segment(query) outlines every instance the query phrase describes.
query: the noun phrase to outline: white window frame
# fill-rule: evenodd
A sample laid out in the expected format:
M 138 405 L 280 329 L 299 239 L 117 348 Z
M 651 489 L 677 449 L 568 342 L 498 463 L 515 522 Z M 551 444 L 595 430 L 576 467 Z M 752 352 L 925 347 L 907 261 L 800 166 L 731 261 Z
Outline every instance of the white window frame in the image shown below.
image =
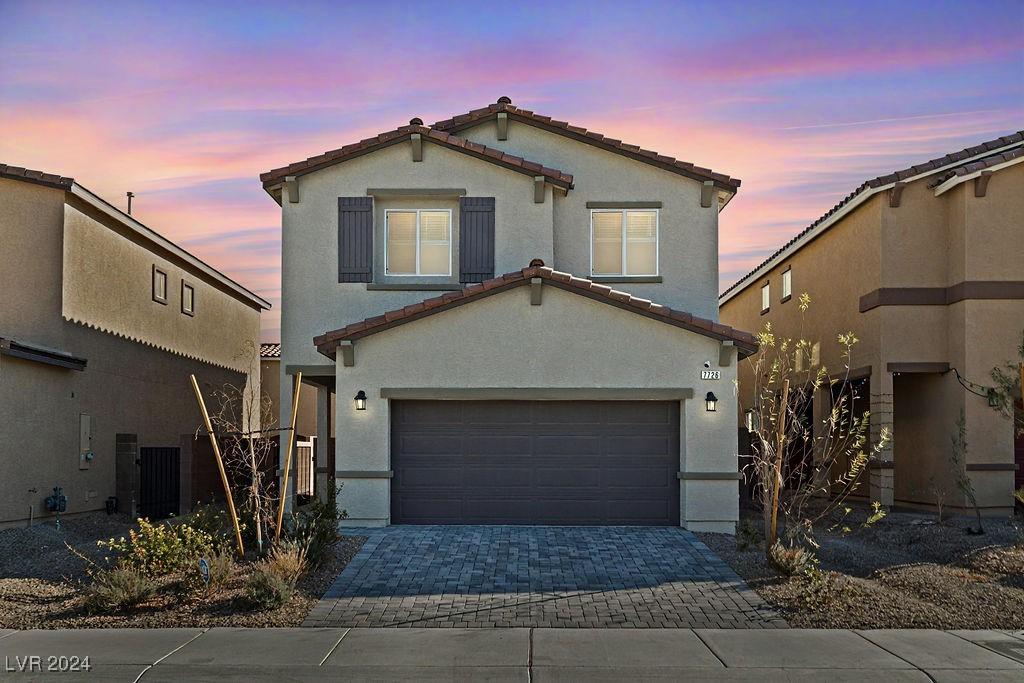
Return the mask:
M 760 289 L 761 297 L 761 313 L 767 313 L 770 309 L 770 281 L 765 281 Z
M 385 275 L 389 277 L 452 277 L 453 233 L 454 229 L 453 222 L 453 211 L 449 209 L 396 209 L 385 209 L 384 259 Z M 420 212 L 446 212 L 448 216 L 449 229 L 448 250 L 448 273 L 420 274 L 421 265 L 420 260 L 420 250 L 421 246 L 420 231 Z M 416 273 L 393 273 L 388 270 L 388 249 L 390 225 L 389 220 L 390 213 L 416 213 Z
M 792 267 L 790 266 L 783 271 L 781 275 L 781 300 L 784 302 L 789 300 L 792 295 Z
M 590 277 L 640 278 L 645 277 L 655 277 L 660 275 L 660 209 L 626 209 L 591 209 L 589 246 L 590 250 Z M 627 258 L 626 217 L 629 212 L 655 213 L 655 272 L 642 274 L 625 274 Z M 594 268 L 594 215 L 598 213 L 619 213 L 622 217 L 620 223 L 621 249 L 621 261 L 620 273 L 595 273 Z
M 181 312 L 186 315 L 194 317 L 196 305 L 196 292 L 194 286 L 184 281 L 184 278 L 181 283 Z M 191 307 L 186 306 L 185 296 L 186 288 L 191 294 Z

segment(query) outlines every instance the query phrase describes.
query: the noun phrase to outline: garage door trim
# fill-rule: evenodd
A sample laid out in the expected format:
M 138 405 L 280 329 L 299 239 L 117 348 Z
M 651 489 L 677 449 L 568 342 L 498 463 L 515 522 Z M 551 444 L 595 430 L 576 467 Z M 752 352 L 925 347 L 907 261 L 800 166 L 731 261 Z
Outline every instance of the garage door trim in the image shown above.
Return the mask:
M 693 399 L 694 390 L 688 387 L 668 388 L 581 388 L 558 387 L 515 388 L 380 388 L 381 399 L 410 400 L 521 400 L 525 401 L 548 400 L 628 401 L 679 401 Z

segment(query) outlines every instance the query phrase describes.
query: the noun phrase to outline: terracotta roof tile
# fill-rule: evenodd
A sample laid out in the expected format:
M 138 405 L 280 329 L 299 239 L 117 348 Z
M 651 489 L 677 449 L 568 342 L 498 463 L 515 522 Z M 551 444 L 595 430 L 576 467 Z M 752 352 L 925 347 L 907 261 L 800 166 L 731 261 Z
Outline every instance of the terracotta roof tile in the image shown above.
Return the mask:
M 361 321 L 316 337 L 313 342 L 321 353 L 334 359 L 339 342 L 351 341 L 458 306 L 516 287 L 528 285 L 533 278 L 540 278 L 561 289 L 600 301 L 716 339 L 735 342 L 743 354 L 753 353 L 758 349 L 753 335 L 652 302 L 567 273 L 559 272 L 542 265 L 533 265 L 518 271 L 514 271 L 434 298 Z
M 735 192 L 741 184 L 741 180 L 664 155 L 609 137 L 563 121 L 555 120 L 515 106 L 508 102 L 500 102 L 434 123 L 431 128 L 455 132 L 474 126 L 500 113 L 506 113 L 511 120 L 516 120 L 543 128 L 644 162 L 656 165 L 666 170 L 699 180 L 711 180 L 719 187 L 728 191 Z
M 948 170 L 939 175 L 932 184 L 933 187 L 938 185 L 955 176 L 961 177 L 999 165 L 1012 160 L 1024 157 L 1024 146 L 1022 146 L 989 156 L 974 160 L 965 164 Z
M 0 163 L 0 177 L 6 178 L 14 180 L 19 180 L 64 190 L 70 190 L 74 183 L 74 179 L 40 171 Z
M 462 138 L 444 131 L 430 128 L 420 125 L 406 125 L 370 138 L 297 162 L 259 174 L 265 189 L 280 182 L 287 176 L 309 173 L 334 164 L 342 162 L 405 140 L 417 133 L 434 143 L 495 163 L 514 171 L 544 176 L 546 181 L 569 190 L 573 185 L 573 175 L 548 167 Z
M 281 343 L 260 343 L 260 358 L 281 358 Z
M 949 166 L 963 159 L 972 157 L 990 150 L 1024 142 L 1024 129 L 1015 133 L 992 140 L 903 169 L 885 174 L 865 181 L 815 221 L 801 231 L 771 255 L 721 293 L 720 299 L 739 287 L 748 279 L 788 249 L 800 239 L 812 231 L 866 190 L 876 189 L 885 185 Z

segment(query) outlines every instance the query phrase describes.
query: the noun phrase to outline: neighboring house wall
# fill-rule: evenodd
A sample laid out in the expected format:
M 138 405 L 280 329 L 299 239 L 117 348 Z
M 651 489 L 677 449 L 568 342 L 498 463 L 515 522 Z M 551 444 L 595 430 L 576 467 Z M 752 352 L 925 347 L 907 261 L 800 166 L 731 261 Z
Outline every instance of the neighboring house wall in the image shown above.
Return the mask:
M 282 372 L 280 366 L 280 359 L 269 359 L 263 358 L 260 363 L 261 377 L 261 390 L 263 394 L 265 405 L 270 405 L 270 412 L 264 422 L 284 428 L 289 425 L 281 425 L 280 402 Z M 296 434 L 301 437 L 317 436 L 316 387 L 303 383 L 296 420 Z M 335 401 L 333 393 L 331 399 L 331 413 L 333 414 Z M 334 436 L 333 424 L 330 436 Z M 289 380 L 289 391 L 293 391 Z
M 585 277 L 591 274 L 591 227 L 589 202 L 660 202 L 659 217 L 659 283 L 644 282 L 645 278 L 616 278 L 617 285 L 637 296 L 717 321 L 718 261 L 718 202 L 707 208 L 701 206 L 701 184 L 647 164 L 519 122 L 508 122 L 508 140 L 498 140 L 496 122 L 490 121 L 458 133 L 476 142 L 530 159 L 542 160 L 545 164 L 573 173 L 574 188 L 567 193 L 556 192 L 554 198 L 554 260 L 545 262 L 555 269 Z
M 544 286 L 542 306 L 531 305 L 529 287 L 521 287 L 359 340 L 354 367 L 344 367 L 340 355 L 337 368 L 338 395 L 346 398 L 363 389 L 369 398 L 365 412 L 355 410 L 351 400 L 339 400 L 335 411 L 338 428 L 337 456 L 339 469 L 379 473 L 377 478 L 338 476 L 343 486 L 338 498 L 353 524 L 379 525 L 389 523 L 389 479 L 378 476 L 390 467 L 389 401 L 380 399 L 382 388 L 446 389 L 451 388 L 509 389 L 551 387 L 576 391 L 574 400 L 588 400 L 587 389 L 635 389 L 639 390 L 692 389 L 694 398 L 682 401 L 680 472 L 736 473 L 735 399 L 731 390 L 736 368 L 735 357 L 728 367 L 718 367 L 720 342 L 552 287 Z M 732 531 L 738 514 L 737 480 L 722 477 L 712 480 L 681 480 L 680 489 L 683 525 L 695 530 Z M 699 378 L 705 360 L 723 372 L 721 381 L 703 382 Z M 703 397 L 711 389 L 721 399 L 717 412 L 706 412 Z
M 1019 217 L 1024 214 L 1024 163 L 995 172 L 983 197 L 975 197 L 974 183 L 969 180 L 936 197 L 931 176 L 907 183 L 896 206 L 890 206 L 891 192 L 880 192 L 721 305 L 721 320 L 728 325 L 757 330 L 770 321 L 777 336 L 820 341 L 822 362 L 832 375 L 843 371 L 836 335 L 852 330 L 859 339 L 850 362 L 852 370 L 869 369 L 873 435 L 883 426 L 892 430 L 892 445 L 882 456 L 888 467 L 872 469 L 871 485 L 861 492 L 887 504 L 927 505 L 941 498 L 947 506 L 965 506 L 950 459 L 952 438 L 961 410 L 966 417 L 968 450 L 965 465 L 984 513 L 1005 515 L 1012 507 L 1013 437 L 1011 424 L 988 406 L 986 398 L 966 392 L 952 372 L 919 372 L 907 363 L 947 364 L 971 382 L 990 386 L 992 368 L 1014 360 L 1024 329 L 1024 302 L 1018 291 L 1024 284 L 1024 234 Z M 965 282 L 1006 283 L 1018 290 L 995 300 L 977 292 L 960 301 L 943 302 L 947 289 Z M 879 296 L 879 290 L 888 290 L 891 297 L 923 296 L 933 303 L 867 306 L 864 295 Z M 752 360 L 741 364 L 741 404 L 752 405 Z M 781 273 L 791 267 L 793 300 L 781 304 Z M 761 316 L 761 284 L 771 282 L 771 308 Z M 811 296 L 810 310 L 801 316 L 796 302 L 803 291 Z M 816 405 L 819 424 L 829 404 L 821 400 Z
M 232 355 L 253 347 L 258 335 L 259 311 L 186 274 L 197 290 L 195 318 L 182 314 L 179 302 L 181 267 L 123 238 L 85 213 L 86 209 L 63 190 L 9 179 L 0 179 L 0 218 L 5 246 L 0 251 L 0 337 L 67 352 L 88 361 L 83 372 L 0 354 L 0 478 L 4 495 L 0 499 L 0 526 L 25 521 L 31 505 L 37 519 L 51 516 L 43 510 L 43 500 L 59 485 L 68 497 L 68 513 L 103 509 L 107 497 L 119 494 L 121 510 L 130 512 L 132 489 L 138 486 L 136 461 L 139 447 L 181 447 L 180 508 L 186 510 L 192 499 L 190 461 L 192 436 L 202 423 L 188 375 L 196 374 L 208 399 L 227 383 L 246 386 L 245 360 L 232 360 Z M 152 301 L 151 275 L 154 262 L 169 272 L 168 305 Z M 81 459 L 81 415 L 90 416 L 92 461 Z M 186 357 L 209 355 L 229 368 Z M 219 333 L 225 321 L 233 326 L 228 336 Z M 191 330 L 186 335 L 174 332 L 178 326 Z M 122 438 L 118 449 L 118 435 L 134 435 L 134 439 Z M 64 314 L 86 323 L 71 322 Z

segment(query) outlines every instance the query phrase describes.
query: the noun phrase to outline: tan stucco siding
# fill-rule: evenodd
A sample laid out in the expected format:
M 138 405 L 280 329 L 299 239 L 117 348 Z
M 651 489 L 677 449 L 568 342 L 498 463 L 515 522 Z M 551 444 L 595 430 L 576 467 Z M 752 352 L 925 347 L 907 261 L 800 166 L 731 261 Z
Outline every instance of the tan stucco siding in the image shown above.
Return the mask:
M 311 343 L 314 336 L 356 321 L 423 300 L 438 293 L 415 291 L 368 291 L 363 283 L 338 283 L 338 197 L 366 195 L 368 189 L 452 188 L 465 189 L 468 196 L 495 197 L 495 274 L 524 269 L 532 258 L 552 259 L 552 205 L 550 188 L 545 203 L 533 203 L 533 178 L 436 145 L 423 144 L 423 161 L 412 162 L 410 143 L 400 143 L 374 153 L 299 177 L 299 203 L 289 202 L 286 189 L 282 204 L 283 237 L 282 242 L 283 277 L 282 288 L 282 357 L 285 364 L 328 364 Z M 374 280 L 380 282 L 396 282 L 383 276 L 383 208 L 445 203 L 436 199 L 400 200 L 382 198 L 376 201 Z M 458 267 L 458 211 L 453 215 L 453 265 Z M 458 281 L 453 278 L 403 278 L 404 282 Z M 451 199 L 447 206 L 457 207 L 457 200 Z
M 63 204 L 65 192 L 60 190 L 19 181 L 0 179 L 0 316 L 0 337 L 7 337 L 30 343 L 62 347 L 63 324 L 61 320 L 61 277 Z
M 717 198 L 709 209 L 700 206 L 701 183 L 638 161 L 519 122 L 510 122 L 507 141 L 498 140 L 495 122 L 491 121 L 460 132 L 461 136 L 492 147 L 531 159 L 573 174 L 575 187 L 565 195 L 556 192 L 554 207 L 554 268 L 588 278 L 591 272 L 590 235 L 590 211 L 585 204 L 591 201 L 662 201 L 659 213 L 659 271 L 662 283 L 623 283 L 616 286 L 633 294 L 710 319 L 717 319 L 718 257 L 718 223 Z
M 190 373 L 198 375 L 208 402 L 213 409 L 212 392 L 230 383 L 239 386 L 245 381 L 244 375 L 66 322 L 63 343 L 88 360 L 86 370 L 79 372 L 0 355 L 0 460 L 0 479 L 4 495 L 0 497 L 0 524 L 29 518 L 29 505 L 34 505 L 36 519 L 46 516 L 42 502 L 55 486 L 61 486 L 68 497 L 68 513 L 102 509 L 108 496 L 115 495 L 115 434 L 137 434 L 139 447 L 181 447 L 202 423 L 189 380 Z M 79 467 L 79 415 L 90 415 L 93 433 L 92 445 L 95 457 L 86 470 Z M 183 469 L 189 453 L 184 447 L 181 453 Z M 130 501 L 120 501 L 121 509 L 127 511 Z
M 283 426 L 280 421 L 281 373 L 280 360 L 265 360 L 260 361 L 261 389 L 263 395 L 264 405 L 270 405 L 270 412 L 264 419 L 264 424 Z M 296 418 L 296 434 L 301 437 L 317 436 L 317 386 L 304 382 L 300 393 L 299 408 Z M 333 413 L 335 398 L 332 393 L 331 398 L 331 412 Z M 333 420 L 330 435 L 334 437 Z M 292 391 L 290 380 L 287 387 Z
M 381 388 L 452 388 L 693 389 L 694 399 L 683 401 L 681 471 L 737 472 L 735 401 L 732 389 L 736 363 L 722 369 L 721 381 L 699 380 L 705 360 L 718 370 L 719 342 L 551 287 L 544 287 L 542 306 L 531 306 L 529 288 L 521 287 L 356 341 L 354 367 L 337 364 L 337 433 L 337 470 L 385 471 L 390 468 L 389 401 L 379 397 Z M 737 481 L 689 481 L 681 483 L 682 523 L 692 528 L 730 529 L 738 514 Z M 356 523 L 387 524 L 390 508 L 388 479 L 343 478 L 339 501 Z M 370 397 L 366 411 L 356 411 L 349 397 L 362 389 Z M 702 397 L 711 389 L 721 400 L 717 412 L 707 412 Z
M 252 370 L 258 349 L 259 311 L 220 291 L 181 267 L 117 233 L 71 205 L 64 207 L 63 287 L 62 313 L 65 319 L 191 358 L 244 372 Z M 168 274 L 167 304 L 156 303 L 152 296 L 152 270 L 154 265 Z M 181 311 L 182 281 L 195 288 L 195 316 L 188 316 Z

